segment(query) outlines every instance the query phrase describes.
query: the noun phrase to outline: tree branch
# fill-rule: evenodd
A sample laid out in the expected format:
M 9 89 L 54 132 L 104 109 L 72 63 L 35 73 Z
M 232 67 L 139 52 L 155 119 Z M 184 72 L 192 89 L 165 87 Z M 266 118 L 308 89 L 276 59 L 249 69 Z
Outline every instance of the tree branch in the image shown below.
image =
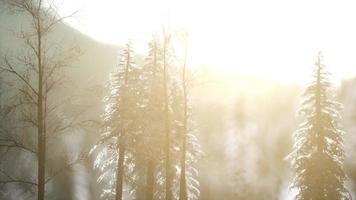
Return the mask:
M 6 173 L 5 171 L 1 170 L 0 171 L 1 173 L 5 175 L 8 179 L 9 180 L 0 180 L 0 184 L 4 184 L 17 183 L 28 184 L 36 186 L 38 184 L 31 181 L 19 180 L 17 180 Z
M 8 139 L 8 138 L 6 139 L 0 139 L 1 142 L 8 142 L 8 144 L 0 144 L 0 147 L 15 148 L 19 148 L 25 151 L 35 154 L 36 154 L 38 153 L 34 150 L 19 143 L 12 139 Z
M 13 74 L 17 76 L 20 79 L 31 89 L 34 94 L 38 95 L 37 91 L 33 88 L 29 81 L 25 79 L 26 78 L 22 76 L 22 75 L 18 73 L 10 63 L 7 57 L 5 56 L 3 59 L 5 63 L 6 67 L 0 67 L 0 69 L 4 69 L 3 70 Z
M 28 184 L 32 185 L 37 186 L 37 183 L 32 182 L 30 181 L 16 180 L 9 180 L 5 181 L 0 181 L 0 184 L 4 184 L 17 183 Z
M 44 32 L 48 32 L 51 28 L 60 22 L 62 22 L 64 19 L 69 18 L 74 16 L 78 11 L 75 11 L 71 14 L 63 17 L 59 17 L 61 18 L 50 20 L 53 21 L 49 24 L 47 26 L 44 30 Z

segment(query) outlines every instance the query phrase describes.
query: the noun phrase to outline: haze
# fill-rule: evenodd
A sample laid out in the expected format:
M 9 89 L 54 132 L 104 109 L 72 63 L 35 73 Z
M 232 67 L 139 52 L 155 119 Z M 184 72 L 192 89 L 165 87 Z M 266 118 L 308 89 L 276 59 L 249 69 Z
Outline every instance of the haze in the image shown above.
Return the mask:
M 0 0 L 0 200 L 55 200 L 59 199 L 88 200 L 108 199 L 125 200 L 234 200 L 349 200 L 356 197 L 356 61 L 356 4 L 351 1 L 327 1 L 251 0 L 247 1 L 205 0 Z
M 305 0 L 297 1 L 274 0 L 270 1 L 257 0 L 245 1 L 212 0 L 208 1 L 198 0 L 154 0 L 150 1 L 142 0 L 104 0 L 99 2 L 92 0 L 62 0 L 63 6 L 62 13 L 69 13 L 79 8 L 79 14 L 68 22 L 76 28 L 96 39 L 107 43 L 124 44 L 129 38 L 139 44 L 149 38 L 153 32 L 161 31 L 161 25 L 167 25 L 173 30 L 189 30 L 191 37 L 191 58 L 190 67 L 211 67 L 229 71 L 239 71 L 285 82 L 294 82 L 303 83 L 307 80 L 316 52 L 322 51 L 326 58 L 326 63 L 337 80 L 350 77 L 356 73 L 356 62 L 353 57 L 356 53 L 356 32 L 355 25 L 356 13 L 354 9 L 356 5 L 354 1 L 324 1 L 320 0 L 312 1 Z M 143 49 L 140 45 L 136 45 L 138 49 Z

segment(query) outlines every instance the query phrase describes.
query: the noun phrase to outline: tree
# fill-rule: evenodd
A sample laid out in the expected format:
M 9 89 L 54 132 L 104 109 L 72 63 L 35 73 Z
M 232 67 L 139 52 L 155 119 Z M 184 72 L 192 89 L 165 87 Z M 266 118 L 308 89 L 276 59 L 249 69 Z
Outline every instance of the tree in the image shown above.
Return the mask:
M 166 200 L 170 200 L 173 198 L 173 194 L 172 187 L 173 176 L 171 168 L 172 167 L 171 158 L 171 136 L 170 138 L 171 132 L 170 124 L 169 105 L 169 93 L 168 89 L 169 85 L 169 48 L 170 44 L 171 36 L 167 34 L 164 29 L 163 34 L 163 69 L 163 80 L 162 84 L 163 84 L 164 105 L 164 109 L 165 131 L 165 195 L 166 193 L 165 198 Z
M 330 100 L 330 89 L 331 85 L 328 79 L 329 73 L 325 71 L 325 66 L 321 63 L 322 57 L 319 52 L 315 65 L 315 69 L 312 82 L 307 88 L 304 93 L 304 98 L 299 113 L 304 116 L 304 121 L 293 135 L 295 141 L 294 145 L 294 149 L 289 155 L 293 168 L 297 171 L 291 187 L 298 191 L 296 198 L 297 200 L 312 199 L 334 200 L 341 199 L 352 199 L 345 186 L 345 182 L 347 178 L 343 169 L 343 165 L 345 154 L 343 147 L 343 137 L 344 133 L 340 128 L 340 116 L 338 111 L 342 105 L 334 101 Z
M 172 57 L 168 54 L 168 45 L 169 39 L 165 35 L 162 43 L 155 37 L 149 44 L 149 52 L 142 66 L 134 66 L 130 44 L 126 48 L 122 56 L 122 61 L 118 68 L 111 74 L 110 85 L 110 93 L 107 98 L 102 135 L 98 145 L 92 149 L 98 151 L 94 165 L 102 171 L 99 181 L 107 183 L 104 190 L 103 197 L 111 197 L 115 195 L 117 199 L 133 197 L 133 198 L 150 200 L 154 199 L 179 198 L 179 179 L 183 140 L 186 144 L 184 150 L 184 171 L 185 191 L 187 191 L 187 198 L 196 199 L 199 195 L 197 176 L 197 170 L 193 167 L 201 155 L 200 146 L 191 128 L 191 121 L 188 117 L 188 101 L 184 101 L 181 77 L 173 75 L 178 73 L 181 68 L 177 68 L 168 60 Z M 183 114 L 184 106 L 187 106 L 186 115 Z M 182 132 L 184 123 L 186 123 L 186 130 Z M 128 192 L 127 196 L 123 194 L 125 188 Z M 112 180 L 114 176 L 116 181 Z
M 149 52 L 145 60 L 145 64 L 143 68 L 143 75 L 146 88 L 144 98 L 147 99 L 143 119 L 143 124 L 145 132 L 142 141 L 142 153 L 145 158 L 145 164 L 146 168 L 144 188 L 145 194 L 145 199 L 148 200 L 159 199 L 163 197 L 160 189 L 162 185 L 164 177 L 163 174 L 164 170 L 162 166 L 164 162 L 164 144 L 164 101 L 162 79 L 163 79 L 162 56 L 162 48 L 157 37 L 154 37 L 149 44 Z
M 187 193 L 186 172 L 186 157 L 187 147 L 186 149 L 187 143 L 187 132 L 188 112 L 188 104 L 187 87 L 186 72 L 187 52 L 187 37 L 188 36 L 184 35 L 184 54 L 182 74 L 182 80 L 183 100 L 183 120 L 182 141 L 182 153 L 180 164 L 181 168 L 180 181 L 180 188 L 179 199 L 182 200 L 186 200 L 187 198 Z
M 48 42 L 48 38 L 54 27 L 63 21 L 64 17 L 59 17 L 56 6 L 52 3 L 46 4 L 41 0 L 2 0 L 11 9 L 16 12 L 23 13 L 30 17 L 31 25 L 28 31 L 21 30 L 17 35 L 24 43 L 23 47 L 26 51 L 18 55 L 4 55 L 0 66 L 4 73 L 8 73 L 20 81 L 20 85 L 16 85 L 18 92 L 15 105 L 9 107 L 15 108 L 20 111 L 22 115 L 21 121 L 28 125 L 28 131 L 32 132 L 31 127 L 37 129 L 36 142 L 37 148 L 33 148 L 26 145 L 14 138 L 13 130 L 6 130 L 1 140 L 6 142 L 0 146 L 7 147 L 17 146 L 15 147 L 25 150 L 34 154 L 37 159 L 37 181 L 27 181 L 26 183 L 37 187 L 37 199 L 42 200 L 45 198 L 45 185 L 62 171 L 76 163 L 84 157 L 80 158 L 57 170 L 51 170 L 46 168 L 47 141 L 50 135 L 54 137 L 66 130 L 80 124 L 75 119 L 71 120 L 62 120 L 59 111 L 61 104 L 56 104 L 53 98 L 53 91 L 59 87 L 62 83 L 63 77 L 61 73 L 71 60 L 78 56 L 79 52 L 77 47 L 71 47 L 65 51 L 66 53 L 61 52 L 61 46 L 52 45 Z M 7 173 L 7 180 L 1 182 L 5 184 L 17 182 L 26 182 L 13 178 Z
M 203 153 L 201 150 L 201 147 L 197 139 L 194 134 L 194 122 L 191 118 L 191 107 L 189 104 L 189 91 L 190 81 L 188 77 L 187 62 L 187 45 L 188 35 L 185 31 L 181 34 L 184 48 L 183 59 L 183 66 L 181 69 L 181 76 L 178 83 L 180 87 L 177 88 L 177 92 L 173 90 L 172 95 L 176 94 L 175 95 L 175 101 L 176 109 L 174 109 L 172 115 L 176 117 L 176 126 L 178 129 L 179 135 L 178 139 L 179 143 L 180 155 L 179 165 L 180 169 L 179 186 L 179 200 L 198 199 L 200 194 L 199 187 L 199 183 L 197 179 L 198 172 L 195 166 L 198 160 L 202 157 Z
M 93 167 L 101 169 L 102 173 L 98 180 L 102 182 L 104 181 L 108 183 L 103 192 L 102 197 L 110 197 L 115 196 L 115 200 L 121 200 L 124 196 L 124 182 L 128 183 L 131 196 L 135 191 L 135 185 L 137 176 L 134 175 L 136 166 L 135 159 L 135 145 L 137 137 L 142 129 L 139 123 L 139 113 L 141 96 L 139 91 L 140 81 L 140 69 L 134 65 L 132 48 L 130 43 L 128 43 L 122 54 L 122 58 L 120 63 L 116 69 L 111 73 L 109 86 L 110 94 L 105 98 L 106 106 L 103 119 L 104 121 L 101 138 L 98 145 L 93 148 L 92 152 L 101 147 L 97 156 Z M 115 181 L 112 181 L 113 177 L 115 177 Z

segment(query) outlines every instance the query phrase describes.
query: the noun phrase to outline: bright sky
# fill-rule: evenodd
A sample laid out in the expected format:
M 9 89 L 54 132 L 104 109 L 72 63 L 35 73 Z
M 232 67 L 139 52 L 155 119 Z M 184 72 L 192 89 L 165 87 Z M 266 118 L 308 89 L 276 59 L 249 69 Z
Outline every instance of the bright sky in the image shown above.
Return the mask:
M 80 10 L 76 18 L 69 21 L 76 28 L 98 40 L 107 43 L 124 44 L 131 38 L 135 44 L 146 44 L 154 31 L 161 31 L 161 24 L 169 24 L 172 30 L 184 29 L 189 30 L 191 35 L 190 48 L 191 57 L 190 64 L 196 67 L 209 66 L 223 70 L 236 70 L 286 82 L 303 82 L 310 77 L 310 73 L 317 52 L 321 50 L 325 57 L 325 63 L 337 79 L 350 77 L 356 74 L 356 1 L 338 0 L 242 0 L 142 0 L 63 0 L 63 13 L 69 13 L 74 10 Z

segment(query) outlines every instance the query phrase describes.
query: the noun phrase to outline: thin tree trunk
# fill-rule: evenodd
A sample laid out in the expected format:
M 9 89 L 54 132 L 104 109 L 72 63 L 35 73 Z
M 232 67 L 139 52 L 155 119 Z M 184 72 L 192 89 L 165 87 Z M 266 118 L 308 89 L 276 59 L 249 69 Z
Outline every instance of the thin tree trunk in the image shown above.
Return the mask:
M 316 141 L 318 154 L 322 154 L 323 148 L 324 150 L 323 143 L 323 134 L 321 118 L 321 67 L 321 63 L 320 52 L 317 59 L 317 70 L 316 91 L 316 99 L 315 103 L 316 109 L 316 136 L 314 136 Z M 323 195 L 323 190 L 324 184 L 322 180 L 324 178 L 318 174 L 317 173 L 317 178 L 319 183 L 316 185 L 316 193 L 318 197 L 324 196 Z M 323 165 L 323 163 L 319 161 L 317 162 L 318 168 L 318 169 L 322 169 Z
M 183 96 L 183 104 L 184 108 L 183 125 L 182 151 L 181 164 L 180 185 L 180 189 L 179 198 L 181 200 L 186 200 L 187 198 L 186 177 L 186 154 L 187 148 L 186 150 L 187 136 L 187 121 L 188 119 L 187 106 L 188 101 L 187 96 L 186 73 L 186 69 L 187 49 L 187 41 L 185 41 L 184 62 L 182 74 L 182 78 Z
M 124 169 L 124 165 L 126 145 L 125 142 L 126 138 L 126 127 L 124 127 L 121 132 L 120 138 L 119 136 L 118 139 L 118 147 L 119 153 L 117 170 L 116 187 L 116 193 L 115 200 L 122 200 L 123 194 L 123 189 Z M 130 60 L 130 46 L 128 46 L 127 56 L 126 61 L 125 67 L 124 84 L 122 104 L 122 108 L 126 109 L 125 103 L 127 92 L 128 86 L 129 66 L 131 61 Z M 125 115 L 123 114 L 123 121 L 125 121 Z M 122 112 L 126 114 L 125 110 Z
M 120 138 L 118 138 L 119 148 L 119 154 L 117 170 L 116 190 L 116 200 L 122 200 L 123 190 L 123 184 L 124 170 L 124 166 L 125 148 L 125 139 L 124 132 L 122 132 L 122 134 Z
M 154 165 L 152 160 L 150 159 L 148 163 L 147 169 L 147 173 L 146 188 L 145 200 L 153 200 L 154 198 Z
M 185 153 L 186 155 L 186 136 L 184 136 L 183 146 L 182 153 L 183 154 L 181 160 L 181 166 L 180 183 L 180 188 L 179 199 L 182 200 L 186 200 L 187 198 L 186 178 L 186 166 L 185 162 L 186 158 Z
M 154 180 L 155 182 L 154 169 L 155 163 L 153 160 L 155 155 L 150 155 L 149 160 L 147 166 L 146 179 L 146 183 L 145 200 L 153 200 L 154 198 Z M 157 43 L 158 42 L 154 41 L 153 52 L 153 68 L 154 66 L 153 73 L 153 77 L 156 78 L 157 64 L 157 55 L 158 51 L 157 47 Z M 154 136 L 151 134 L 149 134 L 149 140 L 152 141 L 152 140 Z M 151 142 L 150 147 L 153 147 L 154 144 Z M 153 98 L 150 100 L 153 102 L 156 100 Z M 157 95 L 155 94 L 151 94 L 151 96 Z
M 316 99 L 315 103 L 316 109 L 316 125 L 318 137 L 320 137 L 322 133 L 321 126 L 321 82 L 321 64 L 320 55 L 319 53 L 317 60 L 317 71 L 316 90 Z M 321 150 L 322 146 L 321 148 L 322 143 L 319 138 L 317 142 L 318 146 L 317 147 L 318 150 Z
M 37 53 L 38 71 L 38 80 L 37 109 L 37 113 L 38 133 L 37 137 L 38 141 L 38 200 L 44 200 L 45 190 L 45 164 L 46 148 L 45 150 L 46 144 L 46 138 L 44 134 L 43 103 L 43 79 L 44 69 L 42 65 L 42 38 L 40 15 L 41 11 L 41 7 L 42 1 L 40 0 L 38 7 L 37 25 L 38 55 Z
M 163 55 L 163 63 L 164 73 L 163 77 L 164 91 L 164 99 L 165 107 L 164 105 L 165 125 L 165 140 L 166 145 L 165 147 L 166 161 L 165 166 L 166 180 L 165 182 L 166 200 L 171 200 L 172 198 L 171 182 L 172 182 L 170 166 L 171 166 L 170 155 L 170 134 L 169 115 L 168 84 L 168 70 L 166 54 L 167 54 L 168 37 L 164 34 Z

